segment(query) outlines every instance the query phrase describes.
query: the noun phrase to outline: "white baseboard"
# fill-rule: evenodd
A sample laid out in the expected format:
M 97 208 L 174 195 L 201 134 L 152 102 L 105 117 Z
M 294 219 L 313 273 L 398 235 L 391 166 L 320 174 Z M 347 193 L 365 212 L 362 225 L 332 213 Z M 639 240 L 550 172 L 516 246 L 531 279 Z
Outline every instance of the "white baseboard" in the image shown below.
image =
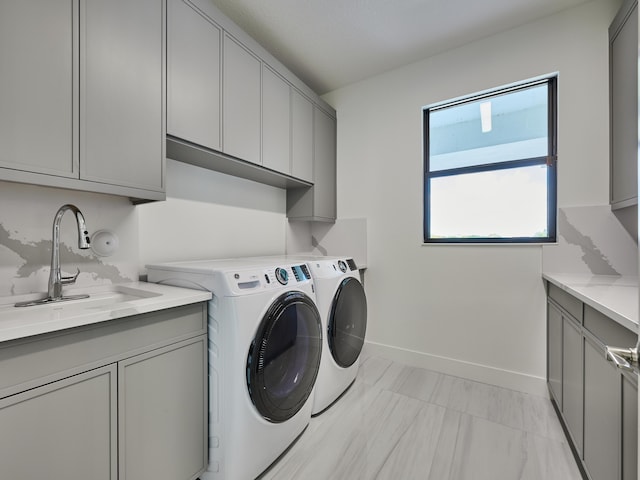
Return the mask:
M 548 397 L 548 390 L 545 378 L 455 359 L 425 353 L 367 341 L 362 352 L 366 355 L 374 355 L 411 366 L 419 367 L 447 374 L 526 393 Z

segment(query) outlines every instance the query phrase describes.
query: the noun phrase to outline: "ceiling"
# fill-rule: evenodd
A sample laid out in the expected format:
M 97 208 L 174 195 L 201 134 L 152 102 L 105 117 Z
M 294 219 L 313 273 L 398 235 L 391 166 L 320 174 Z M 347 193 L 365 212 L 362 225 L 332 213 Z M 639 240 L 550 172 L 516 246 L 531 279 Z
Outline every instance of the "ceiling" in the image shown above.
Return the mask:
M 501 32 L 588 1 L 584 0 L 267 0 L 212 0 L 215 5 L 313 89 L 322 94 L 369 77 L 428 57 L 496 33 Z

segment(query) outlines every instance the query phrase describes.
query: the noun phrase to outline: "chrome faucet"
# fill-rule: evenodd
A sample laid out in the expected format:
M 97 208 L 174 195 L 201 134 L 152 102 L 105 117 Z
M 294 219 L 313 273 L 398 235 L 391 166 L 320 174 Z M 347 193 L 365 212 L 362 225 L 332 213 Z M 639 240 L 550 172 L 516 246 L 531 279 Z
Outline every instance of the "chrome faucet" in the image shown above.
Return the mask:
M 78 230 L 78 246 L 81 250 L 90 248 L 90 238 L 86 226 L 84 217 L 81 212 L 76 206 L 69 204 L 64 204 L 57 212 L 54 218 L 53 225 L 51 266 L 48 284 L 48 296 L 43 299 L 34 301 L 20 302 L 15 304 L 16 307 L 38 305 L 46 303 L 88 298 L 90 295 L 81 295 L 63 296 L 62 291 L 63 285 L 74 284 L 80 272 L 79 268 L 74 276 L 66 277 L 62 276 L 60 265 L 60 223 L 65 212 L 69 210 L 74 213 Z

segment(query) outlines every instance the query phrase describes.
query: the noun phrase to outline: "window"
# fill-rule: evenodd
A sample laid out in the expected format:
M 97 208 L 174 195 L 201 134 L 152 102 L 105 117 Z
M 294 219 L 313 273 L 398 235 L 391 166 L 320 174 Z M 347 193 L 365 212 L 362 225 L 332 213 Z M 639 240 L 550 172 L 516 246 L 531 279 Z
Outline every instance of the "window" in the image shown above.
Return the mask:
M 522 243 L 555 242 L 556 236 L 556 78 L 552 77 L 424 108 L 424 243 Z

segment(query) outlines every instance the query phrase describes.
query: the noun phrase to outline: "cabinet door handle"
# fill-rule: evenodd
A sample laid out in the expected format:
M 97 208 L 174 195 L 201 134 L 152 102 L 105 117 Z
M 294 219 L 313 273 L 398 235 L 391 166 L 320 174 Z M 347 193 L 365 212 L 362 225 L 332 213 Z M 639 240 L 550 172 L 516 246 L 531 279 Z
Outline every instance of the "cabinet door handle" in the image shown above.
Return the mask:
M 605 346 L 605 352 L 606 358 L 614 363 L 619 368 L 636 372 L 638 372 L 638 347 L 625 348 Z

